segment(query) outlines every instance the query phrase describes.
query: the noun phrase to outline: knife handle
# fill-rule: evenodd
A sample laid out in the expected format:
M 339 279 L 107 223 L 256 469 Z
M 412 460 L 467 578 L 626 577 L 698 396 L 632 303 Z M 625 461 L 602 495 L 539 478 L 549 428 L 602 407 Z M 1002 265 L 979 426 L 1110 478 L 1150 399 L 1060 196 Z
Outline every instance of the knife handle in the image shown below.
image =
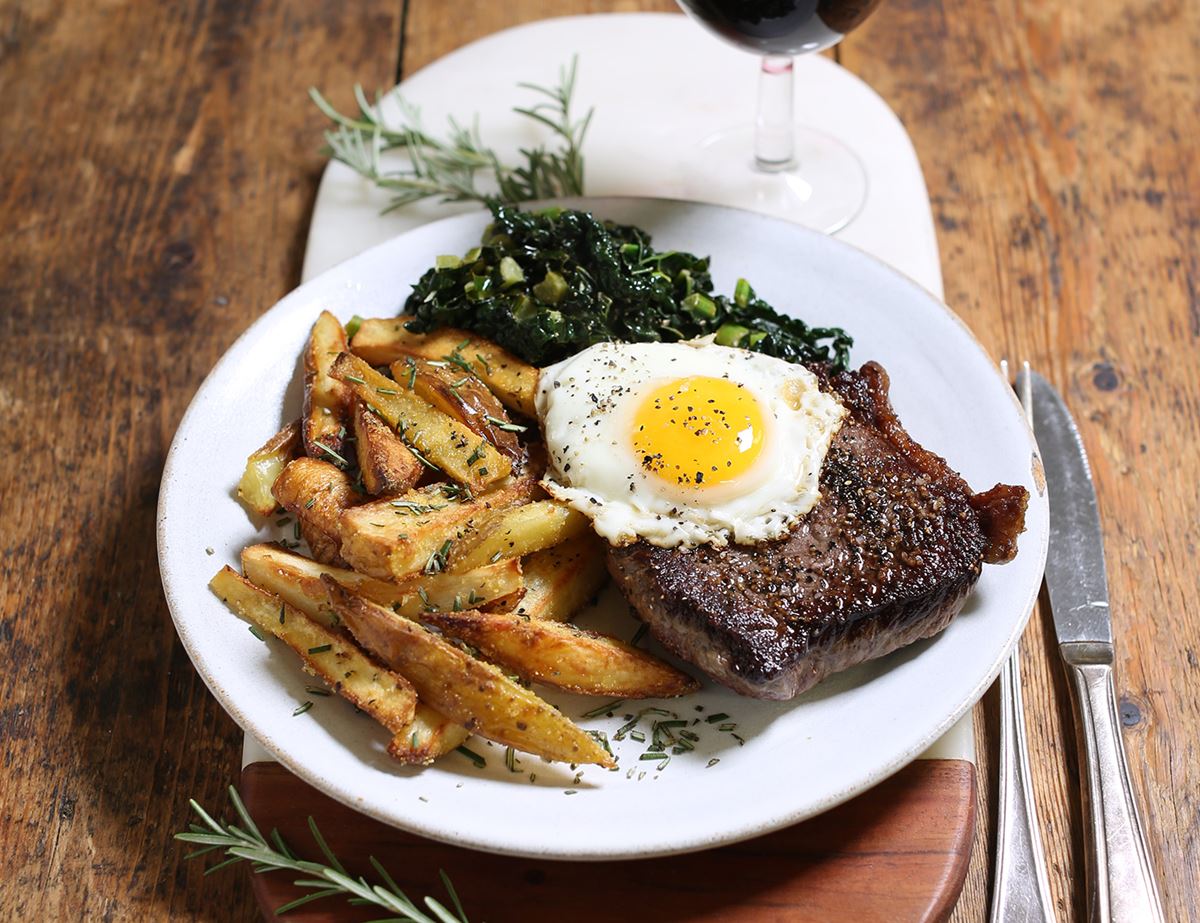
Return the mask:
M 1089 889 L 1089 923 L 1159 923 L 1165 919 L 1129 774 L 1120 729 L 1113 678 L 1111 645 L 1072 643 L 1061 645 L 1073 689 L 1076 721 L 1083 752 L 1085 800 L 1090 826 L 1086 842 Z

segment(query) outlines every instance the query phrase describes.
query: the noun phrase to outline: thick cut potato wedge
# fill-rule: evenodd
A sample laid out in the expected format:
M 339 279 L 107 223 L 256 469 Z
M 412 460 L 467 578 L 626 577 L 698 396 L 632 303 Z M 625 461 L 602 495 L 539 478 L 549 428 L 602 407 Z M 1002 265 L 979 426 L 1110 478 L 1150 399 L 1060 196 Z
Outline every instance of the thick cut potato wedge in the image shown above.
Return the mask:
M 357 456 L 364 486 L 371 495 L 404 493 L 415 486 L 426 469 L 391 428 L 361 401 L 356 399 L 353 414 L 353 424 Z
M 482 381 L 456 364 L 409 356 L 390 365 L 393 377 L 405 387 L 411 382 L 414 393 L 442 412 L 460 421 L 474 432 L 484 438 L 518 466 L 524 461 L 525 452 L 517 436 L 525 427 L 512 423 L 505 408 Z
M 587 531 L 589 524 L 587 517 L 557 500 L 544 500 L 498 511 L 482 524 L 474 537 L 466 539 L 450 553 L 450 569 L 456 571 L 472 569 L 503 558 L 518 557 L 551 547 Z
M 540 489 L 533 480 L 523 479 L 471 500 L 449 499 L 440 485 L 418 489 L 397 497 L 378 500 L 347 510 L 340 519 L 341 554 L 356 571 L 384 580 L 403 579 L 418 573 L 444 570 L 456 544 L 474 531 L 492 511 L 527 501 Z
M 590 533 L 585 533 L 556 546 L 532 554 L 523 559 L 522 566 L 525 591 L 514 613 L 530 618 L 561 622 L 569 620 L 596 596 L 608 578 L 602 539 Z
M 523 679 L 582 694 L 613 696 L 630 699 L 679 696 L 696 691 L 700 686 L 696 680 L 661 660 L 618 639 L 580 629 L 569 624 L 550 621 L 536 621 L 511 614 L 468 611 L 423 614 L 421 621 L 479 649 L 485 658 L 513 670 Z
M 254 585 L 226 566 L 209 583 L 214 593 L 236 613 L 249 621 L 262 632 L 279 638 L 303 658 L 305 671 L 322 678 L 340 695 L 368 714 L 395 735 L 406 731 L 415 719 L 416 697 L 412 686 L 405 678 L 382 667 L 358 649 L 344 633 L 332 631 L 270 593 Z
M 301 528 L 301 533 L 316 559 L 325 563 L 344 564 L 340 551 L 339 517 L 342 512 L 360 499 L 346 474 L 329 462 L 303 457 L 291 461 L 277 479 L 273 487 L 273 493 L 279 504 L 298 518 Z
M 428 404 L 402 384 L 381 375 L 363 360 L 344 352 L 334 364 L 331 374 L 351 387 L 358 398 L 374 408 L 416 454 L 475 492 L 481 492 L 489 485 L 508 476 L 512 470 L 512 463 L 493 446 L 462 423 Z
M 350 392 L 346 385 L 330 376 L 329 372 L 338 355 L 347 349 L 347 341 L 344 329 L 334 316 L 324 310 L 315 322 L 304 355 L 303 435 L 306 454 L 310 457 L 330 461 L 341 467 L 347 467 L 347 434 L 350 424 Z
M 508 679 L 498 668 L 473 657 L 414 622 L 344 590 L 330 577 L 323 577 L 335 612 L 363 646 L 412 682 L 421 700 L 471 731 L 499 743 L 554 760 L 576 763 L 594 763 L 610 769 L 616 760 L 592 738 L 532 692 Z
M 428 765 L 441 756 L 464 744 L 472 734 L 464 727 L 422 702 L 418 702 L 414 719 L 408 726 L 394 735 L 387 748 L 389 755 L 400 762 L 409 765 Z
M 284 428 L 248 457 L 243 475 L 237 487 L 238 496 L 247 507 L 260 516 L 269 517 L 279 505 L 271 491 L 275 481 L 284 468 L 299 452 L 302 440 L 300 421 L 293 421 Z
M 536 419 L 535 399 L 538 381 L 538 370 L 497 345 L 472 333 L 452 328 L 445 328 L 426 334 L 410 333 L 403 325 L 412 318 L 403 316 L 389 319 L 370 319 L 363 321 L 351 342 L 350 350 L 373 365 L 387 365 L 408 354 L 438 361 L 450 357 L 469 366 L 471 371 L 479 377 L 505 406 L 531 419 Z
M 468 608 L 512 609 L 524 592 L 520 563 L 515 560 L 501 561 L 466 573 L 425 575 L 399 583 L 381 581 L 344 568 L 329 566 L 287 551 L 274 544 L 260 544 L 245 548 L 241 554 L 242 570 L 252 583 L 277 595 L 315 620 L 329 625 L 332 621 L 327 594 L 320 577 L 326 573 L 347 589 L 407 617 L 416 617 L 431 610 L 453 611 Z

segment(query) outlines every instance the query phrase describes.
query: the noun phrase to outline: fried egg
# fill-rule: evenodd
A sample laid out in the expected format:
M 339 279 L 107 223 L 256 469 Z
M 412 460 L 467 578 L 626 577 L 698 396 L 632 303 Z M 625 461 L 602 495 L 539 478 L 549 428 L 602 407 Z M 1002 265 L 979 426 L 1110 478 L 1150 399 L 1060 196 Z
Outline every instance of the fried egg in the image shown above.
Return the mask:
M 816 377 L 802 366 L 743 349 L 719 346 L 706 339 L 681 343 L 597 344 L 541 372 L 536 406 L 550 460 L 543 484 L 549 493 L 589 516 L 597 533 L 617 545 L 641 539 L 660 546 L 762 542 L 780 537 L 818 502 L 821 464 L 846 411 L 836 398 L 820 389 Z

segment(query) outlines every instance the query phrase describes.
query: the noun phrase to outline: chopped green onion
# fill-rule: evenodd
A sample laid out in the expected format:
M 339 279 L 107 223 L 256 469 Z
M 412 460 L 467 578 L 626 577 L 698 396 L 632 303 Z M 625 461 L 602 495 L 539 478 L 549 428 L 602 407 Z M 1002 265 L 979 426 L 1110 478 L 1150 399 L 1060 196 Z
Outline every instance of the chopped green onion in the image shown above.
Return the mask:
M 750 333 L 749 329 L 741 325 L 726 323 L 721 326 L 716 332 L 715 337 L 715 343 L 722 346 L 733 347 L 739 346 L 744 338 Z
M 717 305 L 713 300 L 698 292 L 694 292 L 682 300 L 680 305 L 694 317 L 699 319 L 710 320 L 716 317 L 717 311 Z
M 563 276 L 552 270 L 548 270 L 543 280 L 535 285 L 532 290 L 534 295 L 545 304 L 557 305 L 568 292 L 568 286 Z
M 459 257 L 455 255 L 440 255 L 435 258 L 435 266 L 439 269 L 454 269 L 459 268 L 462 264 L 463 260 Z
M 318 654 L 330 651 L 332 648 L 332 644 L 325 644 L 310 648 L 307 651 L 309 655 Z
M 356 314 L 345 324 L 345 333 L 348 338 L 353 338 L 360 329 L 364 319 L 360 316 Z
M 705 720 L 711 724 L 715 724 L 719 722 L 727 720 L 730 716 L 725 713 L 717 713 L 707 717 Z
M 266 642 L 265 637 L 256 625 L 249 625 L 248 629 L 251 634 L 260 641 Z
M 516 284 L 525 280 L 525 276 L 521 267 L 516 260 L 509 256 L 501 257 L 499 265 L 499 269 L 502 282 L 506 285 L 511 285 Z
M 739 278 L 734 289 L 734 302 L 739 307 L 745 308 L 753 296 L 753 291 L 747 280 L 743 278 Z
M 642 761 L 660 760 L 667 757 L 666 752 L 654 751 L 649 751 L 640 755 L 639 760 Z
M 295 717 L 303 714 L 310 710 L 313 706 L 313 702 L 310 700 L 306 700 L 293 711 L 292 716 Z

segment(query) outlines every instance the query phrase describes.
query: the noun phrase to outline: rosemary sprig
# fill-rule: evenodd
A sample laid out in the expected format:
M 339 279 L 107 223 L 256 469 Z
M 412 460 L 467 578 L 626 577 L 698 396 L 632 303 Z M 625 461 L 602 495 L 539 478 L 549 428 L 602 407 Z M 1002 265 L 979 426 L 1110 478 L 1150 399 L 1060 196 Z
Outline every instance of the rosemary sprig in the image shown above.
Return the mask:
M 250 862 L 256 874 L 273 870 L 288 870 L 304 874 L 294 884 L 311 892 L 276 909 L 277 916 L 325 896 L 344 895 L 351 904 L 377 906 L 393 914 L 378 923 L 468 923 L 465 911 L 445 871 L 439 873 L 454 909 L 453 913 L 436 899 L 426 896 L 422 901 L 432 916 L 425 913 L 404 894 L 380 862 L 371 856 L 370 861 L 383 884 L 371 884 L 363 877 L 352 877 L 329 847 L 312 817 L 308 818 L 309 830 L 325 858 L 325 863 L 299 859 L 274 829 L 270 841 L 264 837 L 248 812 L 236 788 L 230 785 L 229 796 L 241 826 L 216 820 L 193 799 L 189 804 L 202 823 L 189 825 L 189 831 L 175 834 L 175 839 L 202 847 L 185 856 L 189 859 L 222 850 L 226 859 L 206 870 L 205 875 L 243 860 Z
M 558 84 L 550 88 L 524 82 L 517 85 L 541 98 L 528 107 L 515 107 L 513 111 L 548 128 L 556 145 L 553 150 L 544 145 L 519 150 L 525 161 L 517 166 L 503 163 L 496 151 L 483 143 L 476 120 L 469 127 L 450 117 L 445 138 L 436 137 L 424 128 L 418 108 L 397 96 L 401 117 L 400 124 L 389 124 L 380 113 L 381 94 L 372 104 L 359 84 L 353 89 L 359 112 L 354 116 L 339 113 L 315 87 L 308 91 L 313 101 L 334 125 L 324 133 L 329 155 L 393 195 L 385 212 L 425 198 L 440 197 L 442 201 L 518 202 L 584 193 L 584 163 L 581 149 L 593 112 L 575 120 L 570 109 L 575 86 L 577 59 L 573 58 L 569 66 L 561 67 Z M 406 169 L 387 169 L 380 160 L 383 152 L 403 148 L 411 161 Z M 487 189 L 479 181 L 488 179 Z

